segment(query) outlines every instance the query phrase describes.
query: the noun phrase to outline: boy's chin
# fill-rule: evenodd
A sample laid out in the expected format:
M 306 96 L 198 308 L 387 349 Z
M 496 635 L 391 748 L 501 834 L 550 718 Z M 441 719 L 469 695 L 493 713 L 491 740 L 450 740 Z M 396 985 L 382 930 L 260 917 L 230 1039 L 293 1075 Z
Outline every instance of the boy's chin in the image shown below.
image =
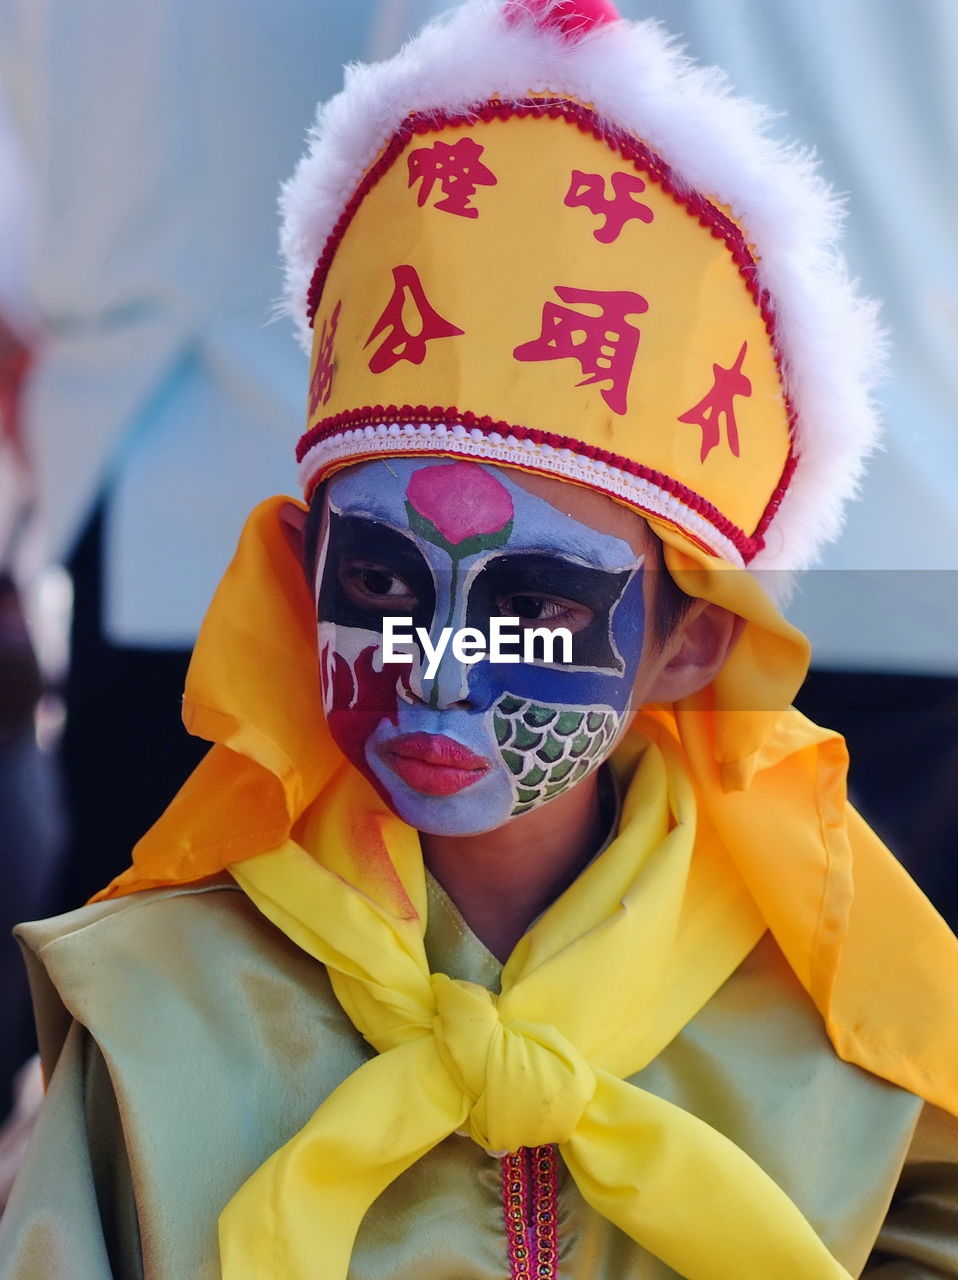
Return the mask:
M 465 837 L 478 836 L 494 832 L 515 819 L 509 810 L 493 817 L 488 814 L 482 815 L 463 810 L 458 797 L 421 797 L 422 803 L 398 803 L 390 799 L 390 808 L 403 820 L 423 834 L 436 836 Z
M 512 811 L 515 803 L 511 782 L 507 777 L 488 776 L 473 785 L 450 795 L 431 795 L 418 792 L 397 778 L 377 777 L 377 789 L 391 810 L 406 823 L 424 834 L 439 836 L 466 837 L 487 834 L 514 820 Z

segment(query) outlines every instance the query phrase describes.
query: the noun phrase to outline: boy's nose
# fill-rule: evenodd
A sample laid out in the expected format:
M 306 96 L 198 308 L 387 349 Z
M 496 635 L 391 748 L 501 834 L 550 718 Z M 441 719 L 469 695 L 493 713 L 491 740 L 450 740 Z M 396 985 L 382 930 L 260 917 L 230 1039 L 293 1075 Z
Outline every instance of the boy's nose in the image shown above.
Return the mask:
M 414 657 L 410 669 L 407 687 L 412 696 L 423 704 L 436 709 L 449 709 L 453 707 L 468 708 L 471 704 L 468 682 L 470 665 L 457 660 L 449 644 L 443 654 L 432 677 L 426 676 L 427 660 L 421 651 Z

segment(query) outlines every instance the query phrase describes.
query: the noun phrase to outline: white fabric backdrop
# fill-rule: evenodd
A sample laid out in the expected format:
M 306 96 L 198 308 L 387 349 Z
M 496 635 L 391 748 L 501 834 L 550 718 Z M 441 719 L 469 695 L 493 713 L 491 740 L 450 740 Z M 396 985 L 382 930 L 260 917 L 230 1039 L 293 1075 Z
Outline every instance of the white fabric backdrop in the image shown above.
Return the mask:
M 150 0 L 0 0 L 0 79 L 23 140 L 35 207 L 28 280 L 47 331 L 25 412 L 52 555 L 66 557 L 99 494 L 109 488 L 106 535 L 106 632 L 115 643 L 188 648 L 250 507 L 273 492 L 295 492 L 293 449 L 301 429 L 307 369 L 285 323 L 268 323 L 281 282 L 276 246 L 276 191 L 297 157 L 316 99 L 337 87 L 342 61 L 358 55 L 375 11 L 373 0 L 352 0 L 346 5 L 304 0 Z
M 292 486 L 291 446 L 301 422 L 304 371 L 285 325 L 262 326 L 277 287 L 273 198 L 278 179 L 290 171 L 315 100 L 334 88 L 342 59 L 386 55 L 443 0 L 262 0 L 257 4 L 185 0 L 130 6 L 127 0 L 0 0 L 0 72 L 10 81 L 41 189 L 34 280 L 52 335 L 30 412 L 42 448 L 55 545 L 63 553 L 105 477 L 113 477 L 110 625 L 115 638 L 138 643 L 189 643 L 244 513 L 260 495 Z M 887 451 L 876 460 L 843 539 L 804 583 L 792 615 L 812 635 L 819 665 L 958 672 L 958 234 L 958 80 L 958 3 L 946 0 L 619 0 L 625 17 L 659 16 L 698 59 L 725 66 L 736 88 L 784 114 L 779 133 L 816 146 L 830 180 L 850 197 L 849 257 L 869 292 L 883 298 L 895 341 L 892 376 L 884 390 L 888 424 Z

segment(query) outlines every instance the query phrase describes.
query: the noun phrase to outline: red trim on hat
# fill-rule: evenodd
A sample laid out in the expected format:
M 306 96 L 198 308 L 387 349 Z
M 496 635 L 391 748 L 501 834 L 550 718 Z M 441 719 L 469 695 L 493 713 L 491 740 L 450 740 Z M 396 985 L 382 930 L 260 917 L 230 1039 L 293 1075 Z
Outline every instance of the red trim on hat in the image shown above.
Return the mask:
M 342 412 L 317 424 L 301 437 L 296 450 L 297 462 L 301 463 L 314 446 L 346 430 L 370 426 L 399 424 L 463 426 L 468 432 L 477 429 L 486 436 L 496 433 L 560 450 L 564 449 L 592 461 L 600 461 L 618 470 L 648 481 L 699 515 L 736 547 L 747 565 L 765 544 L 760 534 L 748 535 L 699 494 L 671 477 L 627 458 L 576 439 L 536 428 L 527 428 L 452 407 L 376 405 Z M 534 465 L 534 455 L 530 455 L 528 470 L 548 475 L 555 474 L 546 467 Z M 321 477 L 317 476 L 310 483 L 307 500 Z M 423 451 L 430 453 L 444 452 L 440 445 Z M 590 485 L 620 500 L 622 496 Z M 460 456 L 450 441 L 449 452 Z M 650 515 L 661 517 L 661 513 L 649 511 Z M 388 450 L 388 438 L 384 443 L 384 451 Z M 356 454 L 357 461 L 366 455 Z
M 343 209 L 327 240 L 314 270 L 307 294 L 307 316 L 312 326 L 335 253 L 365 196 L 418 136 L 460 126 L 519 117 L 561 119 L 605 143 L 665 191 L 717 239 L 723 240 L 762 318 L 769 337 L 785 400 L 790 440 L 788 456 L 780 478 L 751 538 L 729 522 L 730 533 L 725 534 L 739 547 L 738 538 L 744 538 L 751 551 L 738 547 L 747 561 L 763 546 L 763 535 L 781 503 L 797 465 L 795 429 L 796 413 L 785 387 L 782 359 L 776 336 L 776 320 L 769 292 L 760 286 L 757 266 L 744 234 L 737 224 L 703 195 L 684 186 L 672 168 L 643 142 L 603 119 L 594 110 L 565 98 L 527 98 L 511 102 L 488 101 L 465 113 L 428 112 L 412 113 L 404 120 Z M 652 480 L 659 474 L 622 457 L 616 465 Z M 576 442 L 556 447 L 572 447 L 588 456 L 589 446 Z M 678 486 L 700 504 L 706 500 Z M 720 520 L 726 519 L 708 503 L 704 503 Z M 678 483 L 662 476 L 671 485 Z
M 781 504 L 798 464 L 798 457 L 794 445 L 794 415 L 790 414 L 789 421 L 790 437 L 791 441 L 789 451 L 781 477 L 756 527 L 753 537 L 757 539 L 764 545 L 764 535 Z

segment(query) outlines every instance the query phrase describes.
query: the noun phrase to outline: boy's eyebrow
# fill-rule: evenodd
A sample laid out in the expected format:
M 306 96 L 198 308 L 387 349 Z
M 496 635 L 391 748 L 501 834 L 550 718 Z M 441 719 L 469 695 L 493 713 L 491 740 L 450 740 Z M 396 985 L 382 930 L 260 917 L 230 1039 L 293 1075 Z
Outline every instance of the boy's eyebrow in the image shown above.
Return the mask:
M 556 547 L 547 537 L 529 545 L 510 545 L 496 553 L 491 559 L 504 560 L 513 557 L 523 557 L 535 555 L 547 555 L 566 563 L 605 572 L 636 570 L 642 566 L 646 558 L 644 553 L 631 552 L 630 558 L 626 559 L 615 558 L 610 555 L 591 554 L 588 548 L 580 548 L 572 553 L 568 547 Z M 620 544 L 620 539 L 610 537 L 610 540 Z M 607 535 L 596 535 L 603 538 Z
M 578 601 L 597 611 L 609 610 L 621 597 L 628 583 L 634 578 L 635 570 L 630 566 L 614 570 L 539 553 L 515 555 L 493 556 L 483 564 L 471 585 L 472 592 L 481 584 L 494 594 L 506 591 L 522 594 L 541 592 Z
M 623 539 L 613 534 L 602 533 L 582 525 L 583 530 L 591 534 L 595 544 L 591 547 L 584 541 L 577 544 L 575 551 L 570 551 L 568 543 L 558 544 L 548 530 L 537 535 L 535 542 L 510 543 L 494 554 L 494 558 L 528 555 L 550 555 L 561 561 L 603 571 L 635 570 L 642 567 L 647 557 L 645 552 L 637 552 Z M 330 500 L 329 511 L 354 520 L 361 520 L 388 528 L 408 538 L 416 538 L 407 525 L 401 524 L 358 503 L 354 506 L 347 501 L 341 507 Z M 613 554 L 612 546 L 621 553 Z

